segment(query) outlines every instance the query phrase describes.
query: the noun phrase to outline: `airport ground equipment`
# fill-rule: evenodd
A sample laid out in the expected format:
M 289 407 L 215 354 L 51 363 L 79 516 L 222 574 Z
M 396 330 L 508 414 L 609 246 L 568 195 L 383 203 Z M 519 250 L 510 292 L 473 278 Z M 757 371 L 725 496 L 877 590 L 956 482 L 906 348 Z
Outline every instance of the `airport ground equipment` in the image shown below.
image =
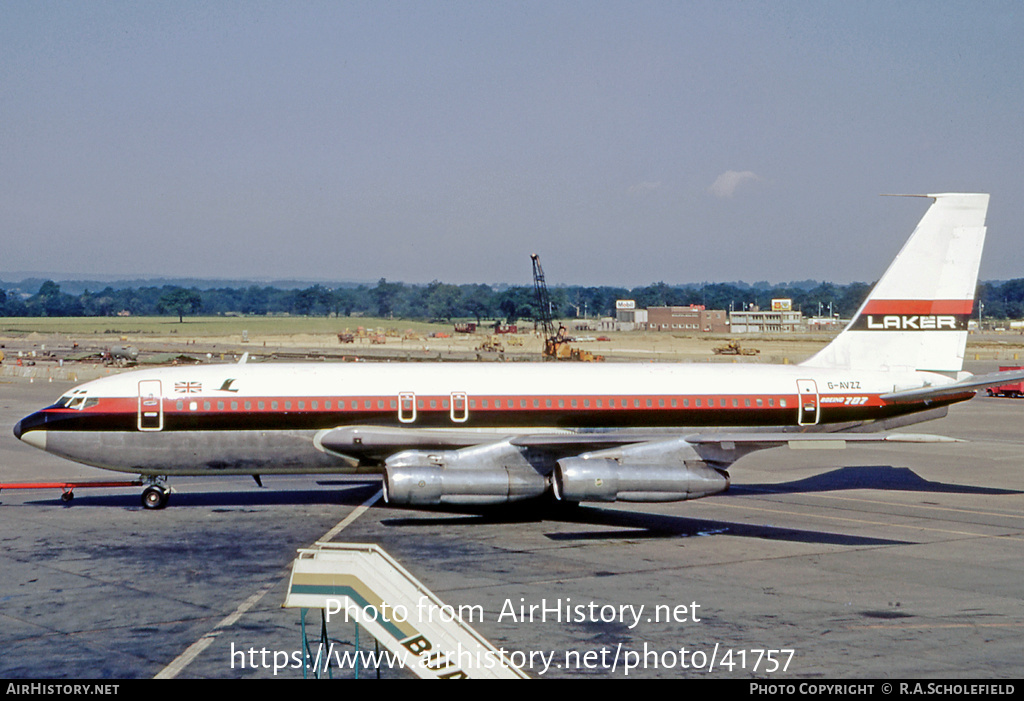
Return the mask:
M 987 392 L 988 396 L 993 396 L 1017 398 L 1024 397 L 1024 381 L 1019 380 L 1006 384 L 987 388 Z M 999 372 L 1020 370 L 1024 369 L 1024 367 L 1018 366 L 1000 366 Z
M 144 483 L 140 479 L 130 481 L 64 481 L 40 482 L 0 483 L 0 493 L 5 489 L 19 490 L 32 489 L 62 489 L 61 500 L 68 504 L 74 497 L 74 490 L 81 488 L 100 488 L 140 486 Z
M 455 607 L 445 604 L 377 544 L 318 542 L 312 547 L 299 550 L 294 563 L 283 608 L 303 608 L 303 624 L 307 609 L 322 609 L 321 645 L 313 650 L 303 632 L 303 645 L 309 667 L 321 672 L 328 638 L 326 627 L 331 621 L 354 622 L 366 629 L 394 656 L 404 658 L 406 669 L 421 678 L 529 678 L 510 664 L 505 655 L 476 632 L 466 621 L 479 616 L 480 607 Z

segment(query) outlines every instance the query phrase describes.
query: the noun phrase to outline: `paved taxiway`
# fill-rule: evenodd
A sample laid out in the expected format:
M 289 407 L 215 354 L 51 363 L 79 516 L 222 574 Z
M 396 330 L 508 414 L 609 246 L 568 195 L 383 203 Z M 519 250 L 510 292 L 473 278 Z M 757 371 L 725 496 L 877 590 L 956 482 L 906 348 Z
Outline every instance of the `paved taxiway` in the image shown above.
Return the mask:
M 733 467 L 733 490 L 723 495 L 680 504 L 585 506 L 566 514 L 474 515 L 370 508 L 334 537 L 339 541 L 378 542 L 449 605 L 481 605 L 485 618 L 475 627 L 496 645 L 528 653 L 556 653 L 546 677 L 623 677 L 623 650 L 647 652 L 635 677 L 952 677 L 1019 678 L 1024 670 L 1024 400 L 978 398 L 952 409 L 949 418 L 909 429 L 971 439 L 967 444 L 863 447 L 844 451 L 767 451 L 746 457 Z M 272 677 L 270 669 L 241 668 L 233 650 L 297 651 L 300 643 L 299 612 L 280 608 L 294 551 L 316 541 L 375 493 L 377 485 L 323 477 L 265 478 L 263 490 L 247 478 L 177 479 L 169 508 L 146 512 L 139 503 L 140 489 L 80 490 L 69 507 L 61 503 L 58 491 L 0 493 L 0 678 L 154 677 L 175 661 L 181 677 Z M 0 383 L 0 481 L 109 478 L 114 474 L 70 463 L 23 445 L 10 432 L 15 421 L 58 396 L 68 385 L 7 380 Z M 504 606 L 567 603 L 645 607 L 641 621 L 579 622 L 497 620 Z M 687 606 L 701 621 L 654 622 L 653 606 Z M 768 674 L 766 658 L 752 670 L 761 649 L 794 650 L 774 657 L 788 663 L 788 671 Z M 332 625 L 332 636 L 351 642 L 353 631 Z M 565 654 L 597 651 L 566 667 Z M 714 653 L 717 667 L 705 670 Z

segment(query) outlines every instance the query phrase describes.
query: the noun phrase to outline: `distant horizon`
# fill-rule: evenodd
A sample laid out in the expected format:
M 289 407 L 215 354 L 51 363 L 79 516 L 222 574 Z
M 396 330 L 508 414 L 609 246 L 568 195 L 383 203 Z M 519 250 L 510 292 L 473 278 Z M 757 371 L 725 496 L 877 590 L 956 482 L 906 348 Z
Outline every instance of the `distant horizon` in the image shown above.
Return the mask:
M 12 286 L 31 281 L 65 283 L 106 285 L 131 283 L 135 285 L 172 284 L 183 286 L 190 281 L 199 285 L 248 287 L 254 285 L 277 287 L 288 284 L 297 284 L 309 286 L 322 285 L 342 285 L 348 287 L 366 286 L 372 288 L 378 284 L 380 277 L 369 280 L 278 278 L 219 278 L 172 276 L 136 276 L 130 277 L 111 275 L 97 277 L 77 276 L 72 273 L 50 273 L 38 271 L 22 271 L 6 272 L 0 271 L 0 285 Z M 875 281 L 862 281 L 856 280 L 841 282 L 823 279 L 807 278 L 808 279 L 773 282 L 766 280 L 747 281 L 743 280 L 712 280 L 681 282 L 658 280 L 630 285 L 607 283 L 594 284 L 568 283 L 547 281 L 550 287 L 596 287 L 634 289 L 662 284 L 674 287 L 698 287 L 710 285 L 730 285 L 764 289 L 780 287 L 804 287 L 822 284 L 848 285 L 853 284 L 871 284 Z M 449 282 L 441 279 L 436 282 L 458 286 L 471 285 L 484 285 L 494 288 L 533 286 L 532 277 L 529 281 L 516 283 L 479 281 L 475 282 Z M 431 282 L 415 282 L 385 278 L 390 283 L 397 283 L 410 286 L 428 286 Z
M 0 272 L 0 289 L 21 288 L 22 283 L 29 282 L 41 284 L 49 280 L 59 284 L 70 283 L 76 288 L 88 289 L 95 292 L 109 286 L 121 289 L 133 287 L 165 286 L 194 287 L 201 290 L 224 288 L 239 289 L 255 286 L 282 289 L 303 289 L 317 285 L 353 288 L 364 286 L 373 289 L 381 278 L 367 281 L 295 279 L 225 279 L 170 277 L 146 277 L 124 278 L 115 275 L 104 279 L 81 277 L 61 277 L 60 274 L 39 272 L 28 274 L 23 271 L 11 273 Z M 662 284 L 672 287 L 697 288 L 714 285 L 722 285 L 759 290 L 768 290 L 780 288 L 809 290 L 819 285 L 830 284 L 842 287 L 850 285 L 872 285 L 878 280 L 866 281 L 861 280 L 843 281 L 809 278 L 808 279 L 773 282 L 765 280 L 750 282 L 743 280 L 711 280 L 696 282 L 679 282 L 653 281 L 637 285 L 554 283 L 548 286 L 555 288 L 622 288 L 630 291 Z M 500 282 L 450 283 L 440 279 L 438 282 L 459 287 L 467 285 L 484 285 L 496 290 L 514 287 L 532 287 L 532 281 L 517 284 Z M 1000 285 L 1012 280 L 1024 279 L 1023 275 L 1019 278 L 993 279 L 979 279 L 977 284 Z M 411 286 L 427 286 L 432 283 L 411 282 L 400 280 L 388 280 L 388 282 Z M 10 275 L 23 275 L 16 279 L 7 277 Z M 91 283 L 96 283 L 95 289 L 88 287 Z M 23 294 L 30 291 L 22 289 Z

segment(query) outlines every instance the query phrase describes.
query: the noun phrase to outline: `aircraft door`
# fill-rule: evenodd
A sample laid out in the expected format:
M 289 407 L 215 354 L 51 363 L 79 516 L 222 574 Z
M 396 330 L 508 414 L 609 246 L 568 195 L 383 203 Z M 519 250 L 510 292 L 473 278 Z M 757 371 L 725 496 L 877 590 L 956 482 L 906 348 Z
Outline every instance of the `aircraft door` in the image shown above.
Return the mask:
M 160 380 L 143 380 L 138 383 L 138 405 L 137 426 L 139 431 L 160 431 L 163 427 L 162 385 Z
M 400 422 L 405 423 L 413 423 L 416 419 L 416 401 L 414 392 L 400 392 L 398 398 L 398 404 L 399 408 L 398 415 Z
M 799 407 L 798 412 L 798 425 L 813 425 L 817 424 L 820 416 L 819 397 L 815 380 L 797 380 L 798 396 Z
M 465 392 L 453 392 L 451 395 L 451 402 L 450 417 L 453 422 L 465 422 L 468 418 L 468 400 Z

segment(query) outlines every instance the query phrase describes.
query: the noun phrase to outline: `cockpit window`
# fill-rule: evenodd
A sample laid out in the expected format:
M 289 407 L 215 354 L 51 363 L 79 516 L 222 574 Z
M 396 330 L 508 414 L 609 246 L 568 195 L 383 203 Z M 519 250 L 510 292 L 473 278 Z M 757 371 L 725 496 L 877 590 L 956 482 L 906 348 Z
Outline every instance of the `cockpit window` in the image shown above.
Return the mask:
M 98 398 L 88 398 L 86 390 L 75 390 L 57 400 L 56 405 L 64 408 L 80 410 L 94 406 L 98 404 Z

